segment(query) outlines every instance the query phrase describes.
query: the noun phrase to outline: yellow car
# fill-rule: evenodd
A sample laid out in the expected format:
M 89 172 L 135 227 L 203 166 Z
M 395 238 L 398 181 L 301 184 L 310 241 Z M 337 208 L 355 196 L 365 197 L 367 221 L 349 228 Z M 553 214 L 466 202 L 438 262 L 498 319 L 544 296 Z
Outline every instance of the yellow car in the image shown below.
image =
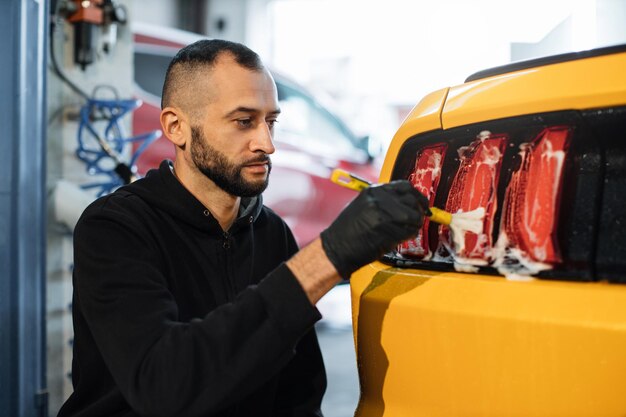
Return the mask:
M 431 204 L 456 215 L 482 209 L 482 230 L 456 232 L 427 220 L 419 235 L 353 275 L 351 285 L 354 331 L 361 388 L 357 417 L 386 416 L 626 416 L 626 173 L 626 44 L 523 62 L 476 73 L 463 84 L 433 92 L 418 103 L 393 137 L 380 177 L 381 182 L 407 178 L 430 199 Z

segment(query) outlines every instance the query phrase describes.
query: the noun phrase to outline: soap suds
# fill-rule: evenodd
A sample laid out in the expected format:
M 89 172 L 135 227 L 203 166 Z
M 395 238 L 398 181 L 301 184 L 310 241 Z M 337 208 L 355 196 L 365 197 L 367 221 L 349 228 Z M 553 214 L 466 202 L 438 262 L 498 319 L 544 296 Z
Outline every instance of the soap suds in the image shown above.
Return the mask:
M 449 226 L 450 231 L 456 253 L 462 253 L 465 248 L 465 233 L 469 231 L 478 235 L 482 233 L 483 229 L 483 222 L 485 214 L 485 210 L 482 206 L 478 208 L 467 212 L 460 211 L 452 214 L 452 220 Z
M 491 255 L 494 259 L 493 267 L 497 269 L 499 273 L 512 280 L 522 280 L 522 277 L 527 277 L 552 268 L 550 264 L 543 263 L 534 261 L 528 257 L 525 253 L 518 248 L 512 246 L 505 231 L 501 230 L 498 240 L 491 252 Z

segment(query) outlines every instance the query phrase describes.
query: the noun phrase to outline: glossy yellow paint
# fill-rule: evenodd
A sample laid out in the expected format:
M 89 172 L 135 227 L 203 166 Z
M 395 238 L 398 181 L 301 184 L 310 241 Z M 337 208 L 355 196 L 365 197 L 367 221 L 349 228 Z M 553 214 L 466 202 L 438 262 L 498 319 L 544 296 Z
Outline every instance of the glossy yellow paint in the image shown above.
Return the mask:
M 626 370 L 626 286 L 597 283 L 581 283 L 535 280 L 527 282 L 511 281 L 502 277 L 392 269 L 380 263 L 374 263 L 356 272 L 351 281 L 355 331 L 362 395 L 356 417 L 404 416 L 624 416 L 626 412 L 626 386 L 623 382 Z
M 441 112 L 449 90 L 447 88 L 430 93 L 425 97 L 416 105 L 405 119 L 399 129 L 396 133 L 387 151 L 384 163 L 379 178 L 380 182 L 388 182 L 391 176 L 391 172 L 399 151 L 406 140 L 417 132 L 425 132 L 433 130 L 441 129 Z
M 577 109 L 591 109 L 626 104 L 626 52 L 583 60 L 567 62 L 514 72 L 435 91 L 423 98 L 404 121 L 394 136 L 387 153 L 380 175 L 380 182 L 388 182 L 399 152 L 405 141 L 414 135 L 442 128 L 446 129 L 484 121 L 543 112 Z
M 506 117 L 562 110 L 579 109 L 589 109 L 626 104 L 626 52 L 576 61 L 566 62 L 515 72 L 472 82 L 451 88 L 447 98 L 442 116 L 443 127 L 446 129 L 482 121 L 498 119 Z
M 376 261 L 358 271 L 351 278 L 353 321 L 362 393 L 356 417 L 405 416 L 626 416 L 626 285 L 536 280 L 521 282 L 498 276 L 392 268 Z M 508 117 L 562 110 L 589 109 L 626 105 L 626 52 L 540 67 L 497 76 L 434 92 L 422 100 L 405 120 L 391 142 L 380 176 L 381 182 L 387 182 L 404 141 L 418 134 Z

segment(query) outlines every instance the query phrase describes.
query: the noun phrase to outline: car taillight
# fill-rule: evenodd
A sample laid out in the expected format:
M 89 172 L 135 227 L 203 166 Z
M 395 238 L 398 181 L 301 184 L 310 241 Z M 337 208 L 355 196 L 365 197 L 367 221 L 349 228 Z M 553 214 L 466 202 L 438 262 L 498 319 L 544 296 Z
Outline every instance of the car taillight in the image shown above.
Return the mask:
M 605 280 L 611 282 L 625 282 L 624 273 L 626 246 L 624 242 L 624 193 L 626 181 L 623 139 L 626 128 L 626 106 L 584 111 L 564 111 L 525 115 L 419 133 L 406 140 L 399 149 L 390 179 L 407 179 L 429 198 L 431 206 L 444 209 L 452 213 L 485 211 L 482 233 L 465 232 L 462 239 L 451 240 L 449 228 L 427 222 L 417 238 L 384 255 L 381 260 L 395 267 L 445 271 L 478 271 L 489 274 L 500 274 L 512 279 L 534 276 L 542 278 L 583 281 Z M 438 156 L 434 164 L 432 155 Z
M 437 253 L 445 255 L 445 251 L 452 255 L 457 262 L 472 264 L 487 264 L 492 246 L 492 236 L 494 216 L 497 206 L 497 188 L 503 156 L 508 139 L 506 134 L 493 135 L 488 132 L 481 132 L 478 138 L 468 145 L 458 149 L 460 163 L 449 191 L 445 210 L 451 213 L 468 212 L 482 207 L 485 211 L 482 233 L 464 232 L 464 247 L 456 249 L 448 226 L 440 226 L 440 247 Z
M 419 150 L 416 155 L 415 165 L 408 179 L 414 187 L 429 199 L 429 206 L 433 205 L 438 186 L 440 181 L 447 145 L 440 143 L 431 146 L 427 146 Z M 402 243 L 398 248 L 398 252 L 402 255 L 421 259 L 428 259 L 432 256 L 429 246 L 429 232 L 430 220 L 426 218 L 417 238 Z
M 497 246 L 499 251 L 496 266 L 501 267 L 517 263 L 525 264 L 527 269 L 536 270 L 547 269 L 553 264 L 561 262 L 561 258 L 556 233 L 558 218 L 562 177 L 565 158 L 572 130 L 567 126 L 554 126 L 542 130 L 533 141 L 521 144 L 519 153 L 521 161 L 518 169 L 514 172 L 506 189 L 499 237 Z

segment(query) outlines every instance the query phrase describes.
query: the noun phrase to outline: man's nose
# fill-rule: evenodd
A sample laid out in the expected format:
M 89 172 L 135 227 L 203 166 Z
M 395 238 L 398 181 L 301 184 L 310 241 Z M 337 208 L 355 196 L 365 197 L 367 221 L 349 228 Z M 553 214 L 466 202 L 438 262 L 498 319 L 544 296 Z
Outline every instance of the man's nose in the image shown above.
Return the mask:
M 267 154 L 271 154 L 275 152 L 275 148 L 273 142 L 273 133 L 272 129 L 268 123 L 261 123 L 255 134 L 254 138 L 251 142 L 251 151 L 261 151 Z

